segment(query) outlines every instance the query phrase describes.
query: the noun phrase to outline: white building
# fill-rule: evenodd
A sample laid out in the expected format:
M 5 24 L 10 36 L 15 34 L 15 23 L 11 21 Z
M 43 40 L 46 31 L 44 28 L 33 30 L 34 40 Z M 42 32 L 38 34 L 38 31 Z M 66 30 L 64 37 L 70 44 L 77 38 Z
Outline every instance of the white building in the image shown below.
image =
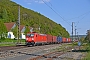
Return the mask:
M 11 38 L 12 39 L 17 38 L 17 36 L 16 38 L 11 30 L 12 29 L 16 27 L 16 23 L 12 22 L 10 23 L 4 23 L 8 31 L 7 38 Z M 20 39 L 26 39 L 26 37 L 24 33 L 25 29 L 25 26 L 21 25 L 20 28 L 21 34 Z
M 13 34 L 13 32 L 8 32 L 7 37 L 8 38 L 14 39 L 15 37 Z

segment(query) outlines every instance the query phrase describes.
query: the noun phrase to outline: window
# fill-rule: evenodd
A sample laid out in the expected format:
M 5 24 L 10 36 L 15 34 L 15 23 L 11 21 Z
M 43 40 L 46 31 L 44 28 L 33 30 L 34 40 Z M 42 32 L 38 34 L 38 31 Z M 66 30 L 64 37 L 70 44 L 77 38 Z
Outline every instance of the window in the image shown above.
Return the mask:
M 34 34 L 27 34 L 27 36 L 32 37 L 34 37 Z

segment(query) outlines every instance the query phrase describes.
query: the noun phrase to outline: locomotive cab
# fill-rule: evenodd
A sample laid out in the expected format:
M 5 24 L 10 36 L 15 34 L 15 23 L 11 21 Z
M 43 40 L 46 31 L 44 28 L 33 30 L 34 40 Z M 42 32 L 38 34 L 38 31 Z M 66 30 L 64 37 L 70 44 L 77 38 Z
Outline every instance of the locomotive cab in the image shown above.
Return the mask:
M 34 41 L 34 35 L 36 35 L 32 33 L 28 33 L 26 36 L 26 45 L 30 45 L 34 46 L 35 42 Z

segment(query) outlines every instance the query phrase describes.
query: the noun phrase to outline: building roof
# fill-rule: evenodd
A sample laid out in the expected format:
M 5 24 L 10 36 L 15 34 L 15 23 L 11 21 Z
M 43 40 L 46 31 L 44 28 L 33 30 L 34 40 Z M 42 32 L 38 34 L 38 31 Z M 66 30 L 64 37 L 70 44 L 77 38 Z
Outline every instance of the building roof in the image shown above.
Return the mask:
M 15 22 L 10 22 L 12 23 L 4 23 L 7 29 L 7 31 L 10 31 L 13 26 L 14 26 Z
M 15 23 L 16 22 L 12 22 L 10 23 L 4 23 L 8 31 L 10 31 L 14 25 Z M 20 30 L 21 32 L 24 27 L 24 25 L 20 25 Z
M 24 28 L 25 26 L 24 25 L 20 25 L 20 31 L 22 32 L 26 29 Z M 24 30 L 23 31 L 23 29 L 24 29 Z
M 22 30 L 24 26 L 22 25 L 20 25 L 20 32 Z

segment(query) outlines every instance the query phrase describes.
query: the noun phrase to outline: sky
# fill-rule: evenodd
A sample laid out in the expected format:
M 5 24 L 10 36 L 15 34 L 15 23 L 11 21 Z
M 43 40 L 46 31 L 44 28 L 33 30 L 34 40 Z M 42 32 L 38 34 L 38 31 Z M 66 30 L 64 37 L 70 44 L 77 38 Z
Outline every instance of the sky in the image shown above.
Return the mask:
M 70 34 L 71 36 L 72 32 L 72 21 L 73 23 L 73 32 L 75 35 L 75 29 L 77 29 L 76 32 L 80 35 L 86 35 L 88 29 L 89 31 L 90 27 L 90 0 L 11 0 L 17 3 L 18 4 L 19 4 L 24 7 L 35 11 L 47 17 L 57 23 L 62 25 Z

